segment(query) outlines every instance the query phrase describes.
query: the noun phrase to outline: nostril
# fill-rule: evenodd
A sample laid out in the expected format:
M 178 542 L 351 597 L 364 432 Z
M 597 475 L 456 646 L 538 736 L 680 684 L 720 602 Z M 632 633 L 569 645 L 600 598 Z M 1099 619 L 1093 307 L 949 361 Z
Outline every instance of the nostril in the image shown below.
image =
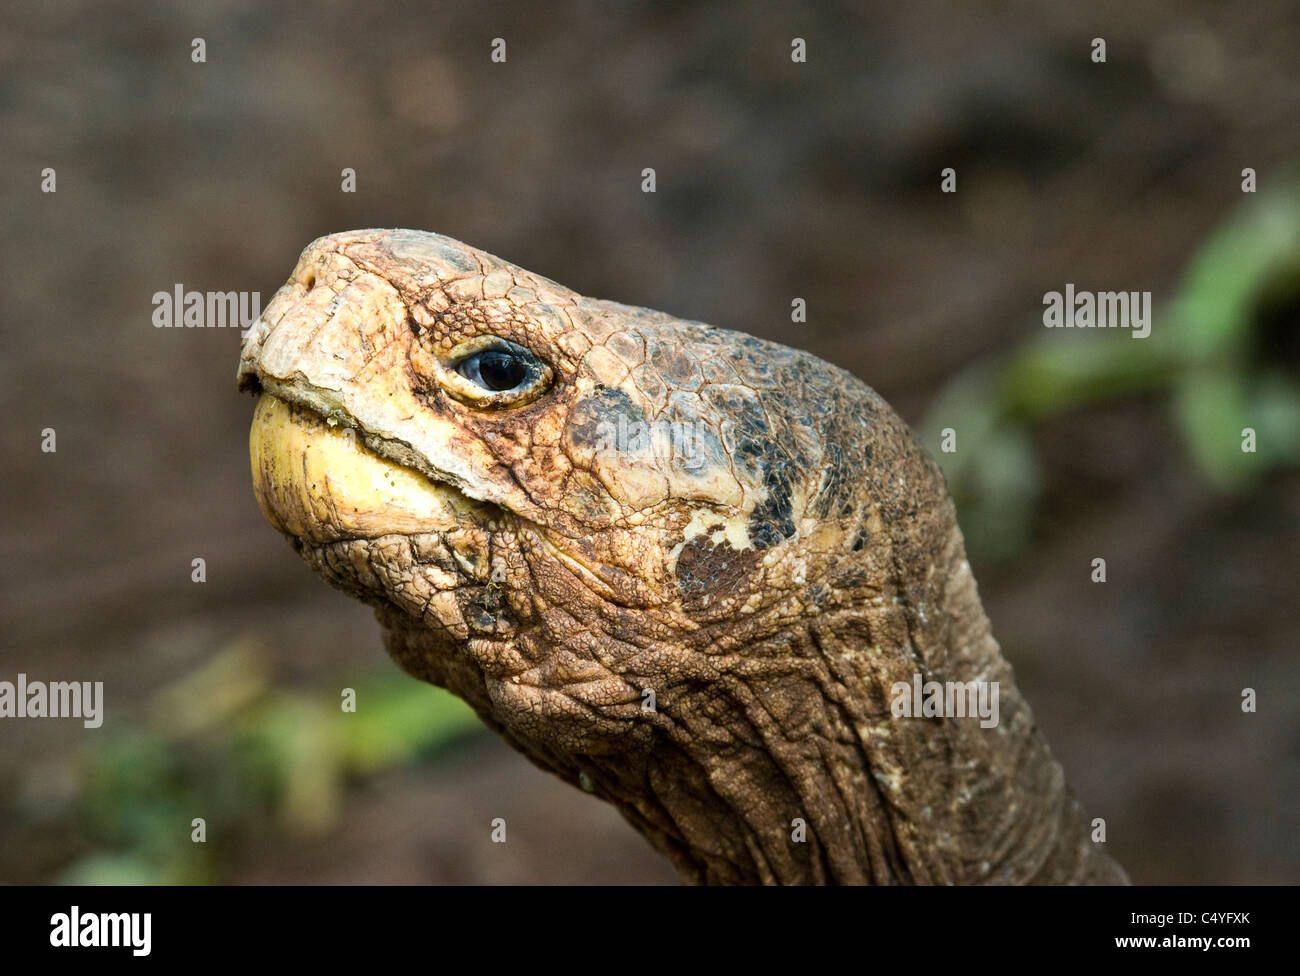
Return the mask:
M 313 288 L 316 282 L 316 276 L 314 272 L 308 272 L 302 283 L 309 290 Z

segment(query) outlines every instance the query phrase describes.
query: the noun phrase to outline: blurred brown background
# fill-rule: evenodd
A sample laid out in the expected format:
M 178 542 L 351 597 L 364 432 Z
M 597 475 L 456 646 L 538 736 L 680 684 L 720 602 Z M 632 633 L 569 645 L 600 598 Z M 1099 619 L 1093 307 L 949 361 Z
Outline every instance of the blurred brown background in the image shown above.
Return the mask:
M 0 37 L 2 253 L 0 679 L 104 680 L 107 721 L 95 731 L 73 721 L 0 720 L 0 881 L 462 882 L 671 882 L 671 872 L 609 808 L 541 773 L 468 722 L 454 703 L 395 674 L 369 611 L 320 583 L 260 517 L 249 485 L 246 436 L 253 402 L 233 391 L 239 330 L 154 329 L 151 295 L 174 288 L 275 292 L 311 238 L 350 227 L 403 226 L 444 232 L 584 292 L 736 328 L 804 348 L 857 372 L 922 429 L 962 422 L 935 407 L 1043 336 L 1042 293 L 1065 286 L 1153 291 L 1158 334 L 1177 335 L 1173 299 L 1204 245 L 1246 205 L 1240 170 L 1256 168 L 1262 195 L 1289 180 L 1300 149 L 1300 12 L 1292 2 L 821 4 L 367 3 L 52 3 L 7 8 Z M 1131 384 L 1100 383 L 1091 397 L 1020 415 L 1018 467 L 993 466 L 1010 487 L 958 499 L 989 616 L 1047 736 L 1090 814 L 1106 818 L 1111 849 L 1139 883 L 1300 881 L 1299 475 L 1281 455 L 1244 476 L 1215 478 L 1176 419 L 1181 372 L 1165 363 Z M 1241 376 L 1300 377 L 1300 286 L 1268 265 L 1268 291 L 1238 323 Z M 1086 336 L 1129 363 L 1142 343 L 1111 334 Z M 356 726 L 336 706 L 343 686 L 364 688 Z M 1024 533 L 997 543 L 1009 497 Z M 491 818 L 507 818 L 509 844 L 488 843 Z M 1089 583 L 1091 558 L 1107 558 L 1109 583 Z M 808 324 L 790 323 L 791 297 L 808 300 Z M 208 844 L 190 844 L 191 818 L 207 819 Z M 957 169 L 958 193 L 939 193 L 939 171 Z M 1241 713 L 1241 688 L 1258 690 L 1259 713 Z M 807 39 L 808 63 L 790 62 L 791 37 Z M 642 168 L 657 168 L 658 193 L 640 192 Z M 39 451 L 43 427 L 57 429 L 57 454 Z M 39 192 L 43 168 L 57 170 L 57 194 Z M 343 167 L 357 170 L 357 193 L 339 192 Z M 489 61 L 492 38 L 507 40 L 507 63 Z M 1107 40 L 1107 63 L 1090 61 L 1092 37 Z M 207 583 L 190 582 L 193 558 L 207 560 Z M 206 40 L 206 64 L 190 61 L 194 37 Z

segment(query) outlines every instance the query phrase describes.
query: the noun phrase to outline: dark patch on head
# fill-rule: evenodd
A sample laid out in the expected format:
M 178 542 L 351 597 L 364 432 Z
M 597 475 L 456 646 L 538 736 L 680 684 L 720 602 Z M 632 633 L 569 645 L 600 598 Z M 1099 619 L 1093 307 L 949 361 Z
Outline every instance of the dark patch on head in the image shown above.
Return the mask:
M 807 463 L 786 423 L 774 429 L 756 397 L 736 387 L 718 387 L 709 391 L 707 398 L 715 409 L 728 419 L 724 428 L 725 446 L 737 470 L 746 469 L 757 472 L 765 489 L 764 497 L 751 514 L 748 524 L 752 543 L 759 549 L 768 548 L 797 534 L 793 519 L 792 498 L 794 486 L 803 478 Z M 778 405 L 770 404 L 770 410 L 775 413 Z
M 791 466 L 784 458 L 762 458 L 763 483 L 768 492 L 763 501 L 756 506 L 750 517 L 749 526 L 751 540 L 758 549 L 768 548 L 796 534 L 791 501 L 792 489 L 790 474 Z
M 852 485 L 850 465 L 844 451 L 836 442 L 829 442 L 825 450 L 823 477 L 816 496 L 809 508 L 809 514 L 813 517 L 824 520 L 835 507 L 845 516 L 851 512 L 850 502 L 856 486 Z
M 594 393 L 576 402 L 569 416 L 566 429 L 566 437 L 575 447 L 596 448 L 603 447 L 620 428 L 620 417 L 624 418 L 623 429 L 644 421 L 644 411 L 624 391 L 600 386 Z
M 728 543 L 716 544 L 706 535 L 701 535 L 686 543 L 677 559 L 676 570 L 677 584 L 683 607 L 688 612 L 708 611 L 724 599 L 746 591 L 751 571 L 760 557 L 756 549 L 735 550 Z

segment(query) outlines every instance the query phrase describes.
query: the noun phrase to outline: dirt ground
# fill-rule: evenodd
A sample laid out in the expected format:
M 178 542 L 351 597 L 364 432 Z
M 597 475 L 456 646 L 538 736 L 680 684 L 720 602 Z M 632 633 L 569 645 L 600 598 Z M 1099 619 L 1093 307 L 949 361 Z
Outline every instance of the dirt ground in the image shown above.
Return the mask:
M 347 228 L 405 225 L 457 237 L 584 293 L 644 305 L 796 345 L 856 372 L 915 424 L 957 373 L 1032 336 L 1043 293 L 1068 281 L 1152 291 L 1158 308 L 1203 239 L 1241 203 L 1241 168 L 1275 181 L 1300 158 L 1300 9 L 1286 0 L 1241 4 L 1036 3 L 686 4 L 327 2 L 301 8 L 230 1 L 198 4 L 52 3 L 10 9 L 0 41 L 3 293 L 0 681 L 18 674 L 105 680 L 113 719 L 143 720 L 153 695 L 235 641 L 253 638 L 270 650 L 276 682 L 309 695 L 337 695 L 338 674 L 385 664 L 372 614 L 321 584 L 262 519 L 250 489 L 246 439 L 253 401 L 234 392 L 238 329 L 154 329 L 151 295 L 172 288 L 257 291 L 268 301 L 310 239 Z M 1214 488 L 1192 464 L 1160 397 L 1142 395 L 1063 414 L 1035 428 L 1043 485 L 1032 543 L 1012 561 L 973 561 L 991 621 L 1038 720 L 1088 810 L 1107 820 L 1110 848 L 1138 882 L 1300 882 L 1300 667 L 1300 475 L 1282 470 L 1237 493 Z M 423 760 L 349 783 L 338 819 L 325 837 L 295 836 L 269 820 L 227 849 L 218 877 L 243 882 L 672 883 L 672 873 L 612 810 L 534 769 L 493 738 L 479 734 Z M 60 824 L 78 789 L 66 759 L 90 732 L 68 722 L 0 721 L 0 881 L 51 880 L 88 850 Z M 508 855 L 484 841 L 494 816 L 512 823 Z M 1089 560 L 1105 553 L 1109 585 L 1088 583 Z M 808 323 L 790 323 L 790 296 L 807 299 Z M 942 168 L 958 170 L 956 195 L 937 192 Z M 1258 689 L 1258 713 L 1240 711 L 1242 688 Z M 39 450 L 44 427 L 57 428 L 57 454 Z M 808 63 L 791 63 L 794 36 L 807 39 Z M 642 168 L 656 168 L 658 192 L 641 193 Z M 356 169 L 357 192 L 339 192 L 342 168 Z M 489 60 L 494 37 L 507 39 L 507 63 Z M 207 583 L 190 582 L 194 557 L 207 559 Z M 44 168 L 57 171 L 57 193 L 39 192 Z M 1088 58 L 1096 36 L 1107 40 L 1106 64 Z M 206 40 L 206 64 L 190 60 L 195 37 Z M 1285 367 L 1300 372 L 1293 340 Z

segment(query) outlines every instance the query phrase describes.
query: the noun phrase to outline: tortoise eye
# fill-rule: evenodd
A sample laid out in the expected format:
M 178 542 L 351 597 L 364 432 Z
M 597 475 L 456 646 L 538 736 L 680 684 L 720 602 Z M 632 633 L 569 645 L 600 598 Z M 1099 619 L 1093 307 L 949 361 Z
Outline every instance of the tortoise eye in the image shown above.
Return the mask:
M 456 372 L 492 393 L 515 390 L 528 379 L 530 363 L 524 358 L 509 350 L 489 349 L 472 355 L 464 359 L 457 365 Z
M 521 405 L 534 399 L 549 388 L 553 377 L 552 369 L 531 351 L 516 343 L 494 336 L 475 338 L 453 349 L 445 365 L 443 386 L 453 397 L 471 406 L 492 408 Z

